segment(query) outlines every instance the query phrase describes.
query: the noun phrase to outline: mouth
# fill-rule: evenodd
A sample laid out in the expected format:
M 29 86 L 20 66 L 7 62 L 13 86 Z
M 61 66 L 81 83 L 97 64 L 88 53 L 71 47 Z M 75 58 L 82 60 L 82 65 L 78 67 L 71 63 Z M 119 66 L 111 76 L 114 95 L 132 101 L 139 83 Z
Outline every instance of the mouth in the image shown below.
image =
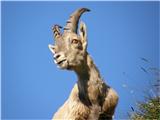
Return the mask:
M 62 60 L 56 63 L 59 65 L 60 65 L 65 61 L 67 60 L 65 59 Z
M 57 64 L 57 67 L 61 69 L 66 69 L 68 65 L 67 59 L 63 59 L 61 60 L 57 60 L 59 61 L 54 60 L 55 64 Z

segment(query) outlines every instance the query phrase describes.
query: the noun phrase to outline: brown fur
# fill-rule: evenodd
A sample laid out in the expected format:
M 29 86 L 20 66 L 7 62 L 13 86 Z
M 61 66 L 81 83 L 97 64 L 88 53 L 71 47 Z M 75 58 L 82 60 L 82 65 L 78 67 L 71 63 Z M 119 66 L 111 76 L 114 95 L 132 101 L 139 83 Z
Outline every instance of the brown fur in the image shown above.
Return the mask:
M 49 47 L 51 51 L 54 55 L 55 63 L 62 69 L 73 70 L 77 74 L 78 80 L 74 87 L 73 88 L 69 97 L 62 107 L 60 107 L 58 111 L 54 114 L 53 119 L 57 120 L 61 119 L 72 120 L 93 120 L 112 119 L 116 106 L 118 102 L 118 96 L 116 92 L 110 87 L 104 83 L 97 68 L 93 62 L 93 61 L 87 51 L 87 32 L 86 27 L 84 23 L 82 23 L 81 22 L 79 31 L 79 35 L 78 36 L 75 32 L 69 31 L 70 32 L 65 32 L 61 35 L 62 34 L 56 32 L 59 36 L 58 40 L 56 37 L 55 45 L 49 45 Z M 71 20 L 68 26 L 70 26 L 74 27 Z M 77 13 L 79 12 L 75 12 L 74 15 Z M 71 28 L 75 31 L 76 29 Z

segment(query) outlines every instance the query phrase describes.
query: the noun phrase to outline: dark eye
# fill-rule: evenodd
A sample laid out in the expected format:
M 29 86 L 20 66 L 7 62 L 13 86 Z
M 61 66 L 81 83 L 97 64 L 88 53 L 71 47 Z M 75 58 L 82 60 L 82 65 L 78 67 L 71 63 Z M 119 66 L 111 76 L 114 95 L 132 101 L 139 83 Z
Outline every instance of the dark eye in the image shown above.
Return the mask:
M 80 42 L 76 39 L 73 39 L 72 42 L 74 44 L 78 44 Z

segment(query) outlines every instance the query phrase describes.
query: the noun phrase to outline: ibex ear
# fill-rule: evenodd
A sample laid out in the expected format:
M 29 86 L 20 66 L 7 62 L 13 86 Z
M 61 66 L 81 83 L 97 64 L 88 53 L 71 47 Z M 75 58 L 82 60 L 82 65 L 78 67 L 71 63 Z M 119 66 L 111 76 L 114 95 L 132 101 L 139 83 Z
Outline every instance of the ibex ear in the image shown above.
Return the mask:
M 55 50 L 54 52 L 55 48 L 53 45 L 49 44 L 48 46 L 50 51 L 54 54 L 55 54 Z
M 82 22 L 80 23 L 79 34 L 81 38 L 83 48 L 84 52 L 87 48 L 87 32 L 85 23 Z

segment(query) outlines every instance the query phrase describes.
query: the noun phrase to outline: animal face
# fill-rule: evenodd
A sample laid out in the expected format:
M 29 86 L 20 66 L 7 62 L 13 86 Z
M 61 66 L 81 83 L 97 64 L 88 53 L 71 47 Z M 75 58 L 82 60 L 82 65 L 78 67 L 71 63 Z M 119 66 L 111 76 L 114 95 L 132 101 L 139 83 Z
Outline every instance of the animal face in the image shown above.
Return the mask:
M 85 23 L 81 22 L 79 30 L 79 35 L 77 32 L 78 25 L 78 21 L 80 17 L 83 12 L 88 11 L 88 9 L 84 8 L 82 8 L 73 13 L 70 18 L 67 22 L 66 28 L 64 28 L 63 34 L 61 34 L 60 29 L 61 27 L 57 25 L 56 24 L 53 28 L 54 37 L 55 41 L 54 45 L 49 45 L 49 48 L 53 54 L 55 64 L 57 64 L 59 68 L 64 69 L 74 70 L 84 62 L 87 51 L 86 52 L 87 46 L 87 35 Z
M 84 40 L 84 36 L 82 35 L 85 35 L 84 30 L 83 30 L 83 34 L 81 30 L 80 33 L 80 35 L 74 34 L 76 33 L 68 32 L 64 34 L 58 39 L 56 40 L 54 45 L 49 45 L 49 49 L 50 49 L 54 56 L 54 61 L 58 66 L 59 68 L 64 69 L 71 69 L 71 70 L 81 65 L 85 58 L 84 58 L 86 54 L 86 40 Z M 84 24 L 82 23 L 83 28 L 80 29 L 85 29 L 84 28 Z

